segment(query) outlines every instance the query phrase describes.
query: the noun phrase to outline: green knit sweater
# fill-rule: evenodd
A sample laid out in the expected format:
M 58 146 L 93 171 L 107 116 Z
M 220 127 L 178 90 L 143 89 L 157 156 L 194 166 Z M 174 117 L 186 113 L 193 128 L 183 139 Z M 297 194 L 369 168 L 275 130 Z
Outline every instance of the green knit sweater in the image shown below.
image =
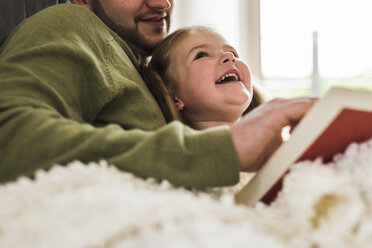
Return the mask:
M 132 172 L 139 176 L 166 179 L 178 185 L 198 187 L 219 186 L 234 184 L 239 180 L 238 163 L 228 127 L 224 126 L 202 131 L 196 131 L 178 122 L 173 122 L 167 125 L 157 104 L 138 73 L 138 62 L 127 44 L 90 11 L 80 6 L 71 4 L 64 4 L 48 8 L 29 18 L 18 27 L 0 50 L 0 182 L 12 181 L 21 175 L 32 176 L 37 169 L 47 169 L 56 164 L 65 164 L 74 160 L 85 162 L 105 160 L 123 170 Z

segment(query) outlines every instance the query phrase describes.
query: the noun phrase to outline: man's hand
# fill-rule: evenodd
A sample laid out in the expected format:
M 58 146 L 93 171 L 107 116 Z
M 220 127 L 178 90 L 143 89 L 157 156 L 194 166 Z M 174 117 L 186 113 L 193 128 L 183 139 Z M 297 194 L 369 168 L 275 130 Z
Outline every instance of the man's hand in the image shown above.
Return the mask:
M 317 99 L 308 97 L 302 97 L 304 98 L 286 99 L 275 99 L 263 104 L 246 115 L 239 121 L 231 125 L 231 134 L 238 156 L 241 170 L 246 171 L 255 171 L 260 168 L 263 164 L 272 154 L 282 142 L 281 133 L 283 127 L 297 123 L 306 113 L 311 107 Z

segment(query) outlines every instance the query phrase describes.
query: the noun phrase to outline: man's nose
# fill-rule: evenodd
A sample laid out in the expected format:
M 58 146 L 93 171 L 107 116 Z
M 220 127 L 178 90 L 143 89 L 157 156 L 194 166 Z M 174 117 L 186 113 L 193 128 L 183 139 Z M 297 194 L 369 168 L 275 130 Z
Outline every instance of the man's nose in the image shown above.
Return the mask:
M 147 0 L 146 3 L 149 8 L 163 10 L 167 10 L 171 8 L 173 0 Z

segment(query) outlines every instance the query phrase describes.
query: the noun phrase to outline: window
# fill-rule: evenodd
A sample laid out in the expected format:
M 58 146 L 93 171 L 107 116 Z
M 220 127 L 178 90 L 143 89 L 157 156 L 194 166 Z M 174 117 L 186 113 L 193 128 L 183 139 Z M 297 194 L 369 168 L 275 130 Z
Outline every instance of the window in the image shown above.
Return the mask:
M 175 8 L 173 17 L 172 30 L 182 27 L 193 25 L 205 25 L 214 29 L 225 37 L 228 42 L 239 50 L 238 47 L 240 46 L 239 41 L 239 20 L 238 16 L 239 12 L 239 1 L 234 0 L 228 2 L 225 0 L 174 0 Z
M 369 28 L 372 21 L 372 0 L 305 0 L 301 1 L 295 0 L 261 0 L 261 57 L 262 75 L 266 86 L 274 92 L 293 90 L 300 94 L 309 94 L 314 77 L 318 77 L 321 93 L 333 85 L 347 85 L 353 87 L 372 88 L 372 33 Z M 314 68 L 314 50 L 319 51 L 315 54 L 319 61 L 315 65 L 315 70 L 319 73 L 313 76 Z M 317 32 L 318 39 L 314 39 L 314 32 Z

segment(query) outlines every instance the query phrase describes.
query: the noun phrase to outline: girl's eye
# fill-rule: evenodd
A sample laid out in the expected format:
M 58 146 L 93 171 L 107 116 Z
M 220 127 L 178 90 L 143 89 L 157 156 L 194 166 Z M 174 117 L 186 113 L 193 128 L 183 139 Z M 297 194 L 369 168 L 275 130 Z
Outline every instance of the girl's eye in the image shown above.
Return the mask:
M 239 54 L 238 56 L 237 52 L 233 51 L 230 52 L 235 56 L 233 57 L 239 58 Z
M 204 57 L 208 56 L 209 55 L 205 52 L 198 52 L 195 57 L 194 60 L 197 60 Z

